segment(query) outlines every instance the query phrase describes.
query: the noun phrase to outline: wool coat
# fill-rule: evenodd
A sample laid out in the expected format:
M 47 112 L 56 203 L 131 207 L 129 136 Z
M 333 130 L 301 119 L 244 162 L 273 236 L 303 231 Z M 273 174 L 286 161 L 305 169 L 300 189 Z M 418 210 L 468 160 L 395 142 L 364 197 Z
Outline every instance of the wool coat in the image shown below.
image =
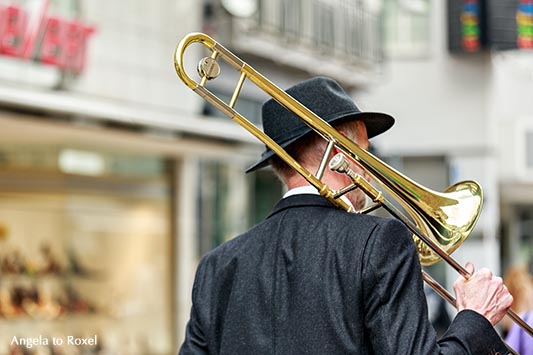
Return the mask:
M 447 332 L 438 341 L 434 330 L 429 323 L 419 260 L 411 234 L 399 220 L 344 212 L 334 207 L 324 198 L 317 195 L 303 194 L 283 198 L 266 219 L 248 231 L 215 249 L 203 257 L 198 267 L 192 293 L 192 307 L 184 342 L 179 351 L 180 355 L 260 355 L 435 354 L 506 354 L 505 346 L 487 319 L 473 311 L 463 311 L 457 314 Z

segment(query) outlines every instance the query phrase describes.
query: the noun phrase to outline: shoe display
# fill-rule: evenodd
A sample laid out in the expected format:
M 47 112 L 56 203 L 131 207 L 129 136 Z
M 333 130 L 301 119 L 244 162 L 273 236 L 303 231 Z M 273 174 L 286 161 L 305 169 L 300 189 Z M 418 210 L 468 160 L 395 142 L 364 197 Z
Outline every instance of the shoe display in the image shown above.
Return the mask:
M 5 198 L 3 206 L 0 192 L 0 231 L 5 237 L 0 236 L 0 354 L 59 355 L 126 354 L 130 355 L 167 354 L 173 345 L 171 324 L 172 316 L 172 266 L 166 231 L 160 219 L 161 210 L 159 201 L 153 209 L 138 208 L 127 200 L 90 196 L 83 196 L 72 199 L 59 196 L 17 194 L 11 199 Z M 63 342 L 53 344 L 54 337 Z M 98 342 L 89 343 L 97 337 Z
M 32 259 L 25 256 L 21 250 L 6 248 L 7 252 L 0 254 L 0 318 L 13 319 L 28 317 L 33 319 L 48 320 L 56 319 L 63 315 L 96 313 L 96 308 L 83 298 L 71 283 L 72 279 L 79 278 L 87 278 L 91 275 L 102 275 L 80 264 L 72 252 L 60 258 L 53 250 L 52 246 L 48 243 L 43 243 L 39 249 L 40 257 Z M 8 282 L 2 282 L 2 276 L 7 277 Z M 59 260 L 70 260 L 66 263 Z M 55 287 L 49 285 L 54 283 Z

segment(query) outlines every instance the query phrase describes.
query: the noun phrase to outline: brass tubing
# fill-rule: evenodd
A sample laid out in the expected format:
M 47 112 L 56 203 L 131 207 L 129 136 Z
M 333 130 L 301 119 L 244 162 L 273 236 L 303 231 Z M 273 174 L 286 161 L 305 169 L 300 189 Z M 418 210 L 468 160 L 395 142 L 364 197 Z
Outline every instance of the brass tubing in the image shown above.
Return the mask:
M 319 167 L 317 171 L 316 176 L 318 179 L 322 179 L 324 172 L 329 160 L 329 157 L 335 145 L 335 141 L 333 140 L 329 140 L 328 144 L 325 151 Z
M 375 202 L 380 204 L 394 216 L 402 221 L 414 234 L 413 238 L 418 248 L 422 265 L 429 265 L 442 259 L 452 266 L 459 274 L 466 278 L 472 276 L 449 255 L 469 236 L 477 221 L 482 207 L 483 195 L 481 187 L 474 181 L 464 181 L 453 185 L 442 193 L 425 188 L 389 166 L 339 132 L 296 100 L 210 37 L 201 33 L 191 33 L 183 38 L 179 43 L 174 54 L 174 63 L 176 72 L 184 84 L 215 106 L 258 139 L 303 177 L 334 205 L 349 212 L 355 212 L 351 206 L 338 197 L 359 185 Z M 300 118 L 318 134 L 330 141 L 334 141 L 336 147 L 358 164 L 385 190 L 389 192 L 409 215 L 411 219 L 407 218 L 383 197 L 382 191 L 376 189 L 360 176 L 354 178 L 354 184 L 340 190 L 342 193 L 334 191 L 319 178 L 303 167 L 272 139 L 241 115 L 205 88 L 199 85 L 186 74 L 183 61 L 185 49 L 192 43 L 200 43 L 207 47 L 240 73 L 242 82 L 246 78 L 250 80 L 259 88 Z M 506 313 L 532 337 L 533 331 L 530 326 L 510 309 Z M 206 75 L 203 82 L 210 79 Z M 426 254 L 426 249 L 432 251 Z
M 382 205 L 389 213 L 403 222 L 408 228 L 412 232 L 418 236 L 422 240 L 437 254 L 458 272 L 463 277 L 468 280 L 472 275 L 454 259 L 449 255 L 438 245 L 418 230 L 414 224 L 404 216 L 402 214 L 398 209 L 386 200 L 383 198 Z M 533 337 L 533 329 L 519 316 L 512 309 L 508 309 L 506 313 L 509 317 L 527 333 Z
M 427 273 L 422 269 L 422 275 L 425 282 L 442 298 L 455 308 L 457 308 L 456 301 L 455 297 L 452 295 L 443 287 Z M 504 342 L 505 345 L 512 355 L 520 355 L 508 344 Z
M 234 108 L 234 106 L 239 95 L 243 85 L 246 78 L 246 77 L 245 73 L 241 73 L 241 75 L 238 82 L 236 87 L 234 91 L 231 99 L 229 105 L 232 108 Z

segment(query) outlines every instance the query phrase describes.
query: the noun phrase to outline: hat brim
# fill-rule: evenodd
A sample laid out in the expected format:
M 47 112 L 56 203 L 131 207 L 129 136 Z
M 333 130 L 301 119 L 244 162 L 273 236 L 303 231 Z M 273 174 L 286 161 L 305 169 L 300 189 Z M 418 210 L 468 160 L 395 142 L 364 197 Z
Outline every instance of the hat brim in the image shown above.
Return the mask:
M 347 122 L 352 121 L 362 120 L 365 124 L 367 131 L 368 139 L 372 138 L 387 131 L 393 126 L 395 121 L 393 117 L 387 114 L 375 112 L 361 112 L 354 114 L 352 113 L 344 116 L 340 116 L 334 119 L 329 120 L 329 124 L 336 125 Z M 248 173 L 263 168 L 269 165 L 269 159 L 273 157 L 275 154 L 272 150 L 267 148 L 262 154 L 260 159 L 245 171 Z M 285 148 L 310 134 L 313 130 L 307 126 L 307 129 L 299 135 L 288 141 L 280 143 L 280 147 Z

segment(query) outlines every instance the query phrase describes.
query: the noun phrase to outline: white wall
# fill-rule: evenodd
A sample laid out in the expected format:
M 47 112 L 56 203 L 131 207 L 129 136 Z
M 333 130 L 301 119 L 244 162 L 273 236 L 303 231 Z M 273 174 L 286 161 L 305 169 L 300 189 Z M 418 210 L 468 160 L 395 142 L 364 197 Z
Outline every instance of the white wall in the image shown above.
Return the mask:
M 159 0 L 155 1 L 133 0 L 126 2 L 98 0 L 84 1 L 84 21 L 95 26 L 96 30 L 89 42 L 87 68 L 74 87 L 75 91 L 93 96 L 139 103 L 164 108 L 177 109 L 190 113 L 198 111 L 201 99 L 182 84 L 174 70 L 173 58 L 174 50 L 179 40 L 187 33 L 198 30 L 201 22 L 201 7 L 193 0 L 174 1 L 170 0 Z
M 524 138 L 525 128 L 529 127 L 528 131 L 533 131 L 533 51 L 508 51 L 494 54 L 492 62 L 493 81 L 489 98 L 487 104 L 491 125 L 491 139 L 497 148 L 500 167 L 499 171 L 502 182 L 515 182 L 519 180 L 533 182 L 533 176 L 523 171 L 524 165 Z
M 396 60 L 387 61 L 384 65 L 381 78 L 374 85 L 353 94 L 362 109 L 387 112 L 397 119 L 395 127 L 384 135 L 374 140 L 382 153 L 388 154 L 465 156 L 473 155 L 494 157 L 498 159 L 498 180 L 505 182 L 533 182 L 532 171 L 524 171 L 525 128 L 533 132 L 533 107 L 532 103 L 533 83 L 533 51 L 486 52 L 472 55 L 451 55 L 447 49 L 446 3 L 442 1 L 432 0 L 431 5 L 431 50 L 428 58 Z
M 431 3 L 431 37 L 430 52 L 427 58 L 396 60 L 387 61 L 384 65 L 382 76 L 377 83 L 368 88 L 367 91 L 354 93 L 356 100 L 363 109 L 386 112 L 394 116 L 397 120 L 395 127 L 383 136 L 375 139 L 381 151 L 386 154 L 441 154 L 456 151 L 462 153 L 466 151 L 486 149 L 488 132 L 486 125 L 486 113 L 487 89 L 491 81 L 490 66 L 490 58 L 488 54 L 477 54 L 469 56 L 449 55 L 447 48 L 446 2 L 434 0 Z
M 397 120 L 395 128 L 374 140 L 379 152 L 385 155 L 406 155 L 410 156 L 439 155 L 446 156 L 450 164 L 452 182 L 469 179 L 477 180 L 485 190 L 485 205 L 477 226 L 471 238 L 453 255 L 463 264 L 470 259 L 479 267 L 486 266 L 496 273 L 500 273 L 498 228 L 499 220 L 498 148 L 506 144 L 512 144 L 513 136 L 508 133 L 513 127 L 507 126 L 509 119 L 533 110 L 527 98 L 533 91 L 531 77 L 518 79 L 518 86 L 512 76 L 525 76 L 517 73 L 516 65 L 503 64 L 501 60 L 493 60 L 490 52 L 467 55 L 450 55 L 447 46 L 446 1 L 431 0 L 431 50 L 426 58 L 393 60 L 385 62 L 381 79 L 370 87 L 353 93 L 356 100 L 363 110 L 380 111 L 393 115 Z M 449 271 L 448 279 L 452 282 L 456 277 L 456 273 Z M 502 133 L 506 134 L 506 139 L 501 138 Z

